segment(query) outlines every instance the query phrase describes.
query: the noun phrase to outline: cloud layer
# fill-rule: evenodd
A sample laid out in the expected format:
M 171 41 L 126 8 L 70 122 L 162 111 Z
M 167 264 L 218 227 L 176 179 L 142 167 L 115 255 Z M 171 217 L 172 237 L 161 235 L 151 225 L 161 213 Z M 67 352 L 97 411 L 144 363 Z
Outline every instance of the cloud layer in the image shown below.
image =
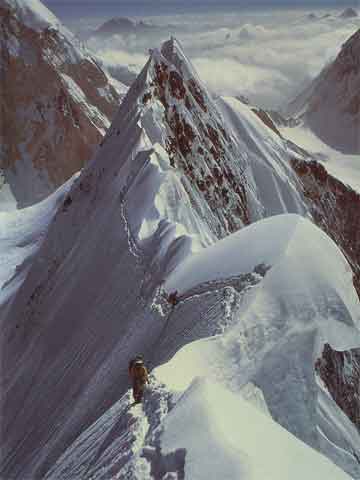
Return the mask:
M 212 90 L 225 95 L 246 95 L 255 103 L 268 107 L 275 108 L 283 106 L 317 75 L 325 65 L 335 57 L 344 41 L 360 27 L 360 19 L 344 20 L 339 18 L 339 11 L 327 12 L 323 11 L 277 10 L 262 10 L 251 12 L 230 14 L 182 15 L 167 17 L 152 17 L 151 22 L 159 27 L 150 34 L 139 34 L 128 36 L 117 35 L 107 40 L 89 39 L 89 46 L 108 64 L 129 64 L 139 71 L 146 61 L 148 54 L 148 48 L 157 46 L 172 33 L 178 38 L 204 81 Z

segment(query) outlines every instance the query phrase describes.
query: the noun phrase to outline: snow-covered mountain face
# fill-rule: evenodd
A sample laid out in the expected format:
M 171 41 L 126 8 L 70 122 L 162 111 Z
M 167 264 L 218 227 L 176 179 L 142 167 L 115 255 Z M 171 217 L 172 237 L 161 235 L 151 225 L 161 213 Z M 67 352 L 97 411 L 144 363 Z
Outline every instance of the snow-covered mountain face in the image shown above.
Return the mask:
M 1 136 L 1 185 L 3 192 L 8 188 L 20 207 L 31 204 L 42 199 L 65 181 L 89 160 L 109 125 L 120 102 L 121 94 L 126 90 L 119 84 L 114 87 L 106 75 L 79 43 L 39 1 L 11 0 L 0 0 L 1 86 L 3 93 L 1 99 L 2 123 Z
M 236 100 L 230 98 L 213 100 L 184 55 L 176 41 L 172 40 L 163 45 L 161 52 L 155 51 L 129 94 L 103 144 L 110 138 L 122 133 L 124 119 L 131 110 L 134 116 L 141 116 L 141 125 L 152 144 L 161 146 L 169 165 L 177 175 L 195 212 L 207 223 L 210 235 L 218 239 L 253 221 L 272 214 L 282 213 L 289 209 L 298 213 L 305 211 L 302 200 L 297 191 L 296 177 L 287 161 L 294 152 L 274 133 L 267 128 Z M 258 149 L 256 139 L 259 131 L 266 137 L 268 145 Z M 277 169 L 284 174 L 276 174 Z
M 4 437 L 0 470 L 4 478 L 104 478 L 139 479 L 192 478 L 234 478 L 259 479 L 317 478 L 347 479 L 347 475 L 327 459 L 300 443 L 296 437 L 324 454 L 354 478 L 360 478 L 358 458 L 360 436 L 347 403 L 338 401 L 339 383 L 334 387 L 323 379 L 330 360 L 322 361 L 326 343 L 336 352 L 354 351 L 360 347 L 360 308 L 349 263 L 332 240 L 305 217 L 332 226 L 315 215 L 324 204 L 334 209 L 351 190 L 342 185 L 337 197 L 330 188 L 331 177 L 326 173 L 316 178 L 316 191 L 311 190 L 299 166 L 312 170 L 302 151 L 267 125 L 269 118 L 232 98 L 212 99 L 174 39 L 155 51 L 129 91 L 95 158 L 70 185 L 42 205 L 47 217 L 36 231 L 48 233 L 36 245 L 28 234 L 29 256 L 9 258 L 1 296 L 0 335 L 4 376 L 1 403 Z M 143 408 L 131 409 L 127 369 L 129 357 L 141 351 L 151 366 L 157 366 Z M 337 371 L 351 398 L 356 399 L 356 355 L 350 355 L 351 362 L 338 362 Z M 350 259 L 353 253 L 350 240 L 343 248 Z M 169 303 L 169 294 L 176 291 L 177 305 Z M 337 227 L 346 238 L 346 230 L 339 220 Z M 14 234 L 13 248 L 21 242 Z M 32 213 L 40 224 L 43 216 Z
M 316 78 L 312 85 L 289 105 L 288 112 L 292 115 L 299 115 L 303 117 L 306 123 L 325 143 L 338 150 L 350 154 L 360 154 L 360 29 L 343 45 L 335 61 L 324 69 L 320 76 Z

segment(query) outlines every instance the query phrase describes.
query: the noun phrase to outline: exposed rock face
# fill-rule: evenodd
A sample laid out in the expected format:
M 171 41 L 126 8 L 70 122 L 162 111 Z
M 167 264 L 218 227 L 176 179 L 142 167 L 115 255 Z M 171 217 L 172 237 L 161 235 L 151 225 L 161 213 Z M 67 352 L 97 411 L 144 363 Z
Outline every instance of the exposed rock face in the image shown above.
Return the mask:
M 196 186 L 200 194 L 205 198 L 211 209 L 221 208 L 229 232 L 235 231 L 243 224 L 249 223 L 244 185 L 244 179 L 236 169 L 232 169 L 229 155 L 233 147 L 231 140 L 222 126 L 216 111 L 208 108 L 209 103 L 205 93 L 195 78 L 183 79 L 179 71 L 168 69 L 166 64 L 161 62 L 155 65 L 156 75 L 154 85 L 154 93 L 164 106 L 166 119 L 168 124 L 167 150 L 172 164 L 183 171 L 191 184 Z M 182 108 L 178 108 L 168 102 L 169 96 L 182 103 Z M 188 124 L 186 118 L 191 116 L 194 124 Z M 169 54 L 164 47 L 163 51 L 164 55 Z
M 360 195 L 349 187 L 327 173 L 326 169 L 320 164 L 314 161 L 305 161 L 297 159 L 293 159 L 292 163 L 293 167 L 297 174 L 302 185 L 304 197 L 308 204 L 310 212 L 315 223 L 331 237 L 342 250 L 353 269 L 354 275 L 354 286 L 360 296 L 360 218 L 358 213 L 360 210 Z
M 287 118 L 284 116 L 279 112 L 275 110 L 267 110 L 266 112 L 267 114 L 271 119 L 274 124 L 279 127 L 294 127 L 301 123 L 300 119 L 296 119 L 291 117 L 287 117 Z
M 202 216 L 206 218 L 214 235 L 220 238 L 250 222 L 247 198 L 248 182 L 244 173 L 246 165 L 245 160 L 224 128 L 221 116 L 207 92 L 189 65 L 187 59 L 182 59 L 175 39 L 164 43 L 161 52 L 153 53 L 147 66 L 147 80 L 144 87 L 141 83 L 142 92 L 139 92 L 144 109 L 160 111 L 157 116 L 162 115 L 163 142 L 170 159 L 170 165 L 182 173 L 181 180 L 196 209 L 196 197 L 204 198 L 208 209 Z
M 346 351 L 337 351 L 331 348 L 330 344 L 325 344 L 321 357 L 316 361 L 315 370 L 322 380 L 331 395 L 337 404 L 360 431 L 360 348 L 353 349 Z
M 270 114 L 264 110 L 260 108 L 252 108 L 252 111 L 262 120 L 264 124 L 274 131 L 278 136 L 282 137 L 281 133 L 280 132 L 277 128 Z
M 0 98 L 2 116 L 1 141 L 3 146 L 0 156 L 0 168 L 20 207 L 31 204 L 43 198 L 77 171 L 90 159 L 95 148 L 104 134 L 120 102 L 120 96 L 110 83 L 106 75 L 96 63 L 60 29 L 50 25 L 41 29 L 32 28 L 23 22 L 16 9 L 16 3 L 2 2 L 0 6 L 1 27 L 0 31 L 1 53 L 0 65 L 3 94 Z
M 192 186 L 188 190 L 190 195 L 194 186 L 206 200 L 211 210 L 219 209 L 221 217 L 219 225 L 229 225 L 226 233 L 231 232 L 254 220 L 249 213 L 249 202 L 247 197 L 251 194 L 251 180 L 245 175 L 246 163 L 243 159 L 243 174 L 234 158 L 237 152 L 236 148 L 226 130 L 226 125 L 213 108 L 212 103 L 195 76 L 188 77 L 180 71 L 174 71 L 164 63 L 158 62 L 154 65 L 155 77 L 148 92 L 143 95 L 143 102 L 147 103 L 153 98 L 159 99 L 164 107 L 167 129 L 167 150 L 173 165 L 185 174 Z M 314 222 L 332 238 L 345 254 L 354 272 L 354 286 L 360 296 L 360 219 L 358 213 L 360 209 L 360 195 L 328 173 L 324 167 L 317 162 L 298 158 L 290 161 L 299 181 L 300 193 Z M 250 108 L 266 126 L 281 136 L 274 122 L 268 113 L 258 108 Z M 171 41 L 161 50 L 165 57 L 170 54 L 166 50 L 171 48 Z M 238 166 L 232 171 L 228 171 L 230 165 Z M 306 152 L 298 149 L 301 156 L 306 156 Z
M 200 215 L 205 218 L 215 236 L 221 238 L 255 220 L 251 213 L 250 205 L 254 187 L 250 172 L 254 167 L 245 157 L 234 140 L 226 123 L 205 89 L 178 47 L 175 40 L 171 40 L 163 45 L 160 55 L 153 53 L 146 68 L 146 82 L 142 77 L 134 87 L 138 92 L 141 110 L 147 112 L 156 117 L 161 117 L 162 140 L 170 159 L 171 166 L 179 172 L 181 181 L 188 194 L 194 208 L 201 203 Z M 360 221 L 357 213 L 360 207 L 360 195 L 326 172 L 325 168 L 315 161 L 305 160 L 306 152 L 298 147 L 299 157 L 290 161 L 290 170 L 294 171 L 300 196 L 305 203 L 307 212 L 318 226 L 323 230 L 340 246 L 353 269 L 355 287 L 360 295 Z M 250 108 L 264 124 L 279 135 L 274 121 L 268 113 L 257 108 Z M 294 207 L 288 203 L 287 208 L 292 213 Z M 260 212 L 259 216 L 266 216 L 266 212 Z M 144 119 L 151 115 L 145 112 Z M 205 212 L 203 204 L 209 206 Z M 114 131 L 109 134 L 119 134 Z
M 288 113 L 302 115 L 308 125 L 325 143 L 342 152 L 352 154 L 360 153 L 360 30 L 358 30 L 343 46 L 336 60 L 324 70 L 307 91 L 301 94 L 289 107 Z

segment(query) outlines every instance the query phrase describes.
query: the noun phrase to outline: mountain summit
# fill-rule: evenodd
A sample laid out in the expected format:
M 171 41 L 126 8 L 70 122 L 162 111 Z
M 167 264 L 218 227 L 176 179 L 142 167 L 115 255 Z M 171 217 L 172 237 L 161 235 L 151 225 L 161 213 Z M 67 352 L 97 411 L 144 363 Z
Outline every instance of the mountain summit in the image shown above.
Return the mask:
M 350 18 L 354 18 L 358 17 L 358 14 L 356 10 L 350 7 L 348 8 L 346 8 L 340 15 L 340 17 L 346 19 Z
M 109 38 L 114 35 L 126 36 L 143 34 L 147 34 L 158 31 L 159 27 L 150 23 L 140 20 L 141 21 L 135 21 L 129 18 L 123 17 L 116 17 L 108 20 L 94 31 L 88 32 L 84 34 L 85 38 L 95 38 L 100 39 Z

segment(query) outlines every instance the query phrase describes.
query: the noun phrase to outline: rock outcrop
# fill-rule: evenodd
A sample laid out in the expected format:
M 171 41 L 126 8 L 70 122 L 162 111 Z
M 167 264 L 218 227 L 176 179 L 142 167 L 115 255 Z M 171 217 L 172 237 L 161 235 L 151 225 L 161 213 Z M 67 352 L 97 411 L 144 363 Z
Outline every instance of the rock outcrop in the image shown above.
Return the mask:
M 360 431 L 360 348 L 353 349 L 346 351 L 338 351 L 333 349 L 329 344 L 325 344 L 322 355 L 316 362 L 315 369 L 331 395 L 337 404 Z
M 334 240 L 337 245 L 341 248 L 353 270 L 354 278 L 354 285 L 360 297 L 360 219 L 358 214 L 360 207 L 360 194 L 353 190 L 331 175 L 326 170 L 321 164 L 315 161 L 307 161 L 299 159 L 292 159 L 292 165 L 299 178 L 302 188 L 302 192 L 307 203 L 314 222 Z
M 8 184 L 20 208 L 42 199 L 65 181 L 88 161 L 105 133 L 122 97 L 115 89 L 104 72 L 68 31 L 59 24 L 50 23 L 47 18 L 40 23 L 28 21 L 29 15 L 24 19 L 21 3 L 8 0 L 0 2 L 0 32 L 1 54 L 0 62 L 2 94 L 0 98 L 2 115 L 0 167 L 4 177 L 4 182 Z M 32 18 L 38 19 L 39 12 L 30 11 Z

